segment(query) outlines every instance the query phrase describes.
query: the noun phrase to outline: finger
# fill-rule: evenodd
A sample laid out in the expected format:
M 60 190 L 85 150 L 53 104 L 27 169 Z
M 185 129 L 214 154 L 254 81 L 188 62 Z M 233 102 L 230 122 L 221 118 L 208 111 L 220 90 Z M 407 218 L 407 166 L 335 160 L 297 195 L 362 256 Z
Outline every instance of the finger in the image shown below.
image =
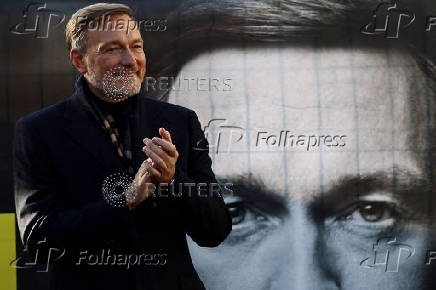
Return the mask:
M 151 166 L 149 163 L 146 163 L 145 167 L 148 173 L 152 176 L 156 178 L 160 178 L 161 174 L 158 170 L 152 167 Z
M 151 158 L 147 158 L 147 160 L 152 167 L 155 167 L 155 163 L 153 162 Z
M 138 182 L 138 186 L 140 186 L 146 182 L 150 179 L 151 175 L 146 169 L 145 172 L 141 177 L 140 177 Z
M 153 142 L 152 140 L 148 138 L 144 138 L 143 141 L 144 145 L 149 145 L 149 143 L 154 144 L 160 148 L 162 149 L 160 145 L 153 143 Z M 152 138 L 156 138 L 158 137 L 154 137 Z
M 144 160 L 146 161 L 143 161 L 140 167 L 137 172 L 137 173 L 139 176 L 143 176 L 146 172 L 145 163 L 148 161 Z
M 159 133 L 162 137 L 162 138 L 171 143 L 172 143 L 172 140 L 170 132 L 168 131 L 164 128 L 159 128 Z
M 152 140 L 153 143 L 160 146 L 164 150 L 172 156 L 176 156 L 176 152 L 177 152 L 175 145 L 167 141 L 160 138 L 154 137 Z
M 154 144 L 150 139 L 146 138 L 147 140 L 145 141 L 146 145 L 144 148 L 147 147 L 161 158 L 165 163 L 169 163 L 170 161 L 170 157 L 167 152 L 163 151 L 161 147 Z
M 163 171 L 167 171 L 167 167 L 165 161 L 154 152 L 151 150 L 149 146 L 144 146 L 143 149 L 144 153 L 148 155 L 152 160 L 156 166 L 153 166 L 162 170 Z
M 140 170 L 139 168 L 138 172 L 140 175 L 140 177 L 142 177 L 147 173 L 149 172 L 146 170 L 147 166 L 148 165 L 152 167 L 151 160 L 148 159 L 144 161 L 143 162 L 141 165 Z

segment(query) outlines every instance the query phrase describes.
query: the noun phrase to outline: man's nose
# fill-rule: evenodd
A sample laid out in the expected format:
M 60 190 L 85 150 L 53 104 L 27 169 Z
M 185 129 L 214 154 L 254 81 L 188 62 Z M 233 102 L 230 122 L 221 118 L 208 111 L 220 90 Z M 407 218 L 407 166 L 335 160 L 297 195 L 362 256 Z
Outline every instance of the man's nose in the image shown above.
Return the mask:
M 332 290 L 339 289 L 339 273 L 334 273 L 334 267 L 331 267 L 336 261 L 326 261 L 327 257 L 332 257 L 328 254 L 329 248 L 323 241 L 323 232 L 320 225 L 313 221 L 308 213 L 307 208 L 297 204 L 292 206 L 290 217 L 283 225 L 283 229 L 276 232 L 271 245 L 271 250 L 276 251 L 277 265 L 275 278 L 271 282 L 270 289 L 279 290 L 293 289 L 304 290 Z
M 131 66 L 135 64 L 136 60 L 134 55 L 130 49 L 128 48 L 124 48 L 126 49 L 123 49 L 121 58 L 122 65 L 127 66 Z

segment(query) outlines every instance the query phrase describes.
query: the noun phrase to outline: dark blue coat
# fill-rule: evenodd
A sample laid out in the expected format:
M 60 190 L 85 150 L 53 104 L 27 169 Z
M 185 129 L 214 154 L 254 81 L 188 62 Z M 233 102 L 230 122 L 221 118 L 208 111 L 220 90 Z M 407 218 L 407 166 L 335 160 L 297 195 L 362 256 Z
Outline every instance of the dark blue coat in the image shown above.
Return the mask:
M 68 290 L 89 289 L 169 289 L 203 289 L 203 285 L 192 264 L 186 241 L 186 233 L 200 246 L 213 247 L 219 245 L 231 231 L 231 218 L 218 191 L 202 192 L 200 197 L 195 189 L 189 195 L 185 186 L 180 197 L 156 196 L 148 199 L 131 212 L 125 207 L 115 207 L 105 202 L 102 196 L 102 184 L 106 177 L 125 170 L 109 138 L 78 99 L 79 94 L 83 94 L 83 87 L 77 81 L 75 93 L 65 100 L 21 118 L 16 124 L 14 147 L 14 167 L 16 211 L 21 238 L 29 253 L 45 262 L 50 254 L 50 289 Z M 180 155 L 176 165 L 175 185 L 190 182 L 210 184 L 216 182 L 207 150 L 199 150 L 195 148 L 197 144 L 204 144 L 204 136 L 195 112 L 182 107 L 141 97 L 138 102 L 140 122 L 136 133 L 135 170 L 146 157 L 142 150 L 142 138 L 158 136 L 158 128 L 163 127 L 171 132 L 173 141 Z M 132 265 L 127 267 L 125 259 L 128 255 Z M 133 263 L 135 257 L 143 260 Z

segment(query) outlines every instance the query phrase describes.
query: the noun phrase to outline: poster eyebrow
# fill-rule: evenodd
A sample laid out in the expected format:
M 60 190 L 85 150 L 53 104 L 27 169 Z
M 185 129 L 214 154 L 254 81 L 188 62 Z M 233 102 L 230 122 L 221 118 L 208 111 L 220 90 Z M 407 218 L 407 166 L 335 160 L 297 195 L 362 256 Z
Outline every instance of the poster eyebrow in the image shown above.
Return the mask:
M 317 204 L 313 207 L 326 212 L 334 210 L 348 203 L 356 202 L 362 197 L 377 192 L 384 192 L 387 194 L 391 194 L 401 201 L 406 202 L 425 200 L 426 186 L 427 182 L 421 177 L 411 171 L 394 165 L 393 169 L 388 169 L 368 174 L 360 175 L 348 175 L 341 178 L 329 189 L 322 195 L 317 196 L 317 201 L 313 200 L 311 204 Z
M 222 179 L 219 180 L 232 184 L 231 191 L 232 189 L 234 195 L 241 198 L 242 202 L 250 205 L 260 210 L 266 214 L 277 216 L 281 216 L 287 214 L 289 211 L 287 205 L 289 201 L 286 197 L 275 191 L 268 188 L 267 187 L 260 177 L 255 176 L 248 180 L 248 174 L 244 174 L 239 176 Z

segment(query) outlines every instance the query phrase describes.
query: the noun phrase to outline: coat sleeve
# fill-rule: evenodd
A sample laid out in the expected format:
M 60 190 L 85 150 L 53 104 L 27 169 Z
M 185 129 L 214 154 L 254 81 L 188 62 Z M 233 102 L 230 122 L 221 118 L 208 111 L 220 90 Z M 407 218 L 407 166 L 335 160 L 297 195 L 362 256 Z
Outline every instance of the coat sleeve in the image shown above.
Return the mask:
M 208 144 L 195 111 L 190 111 L 189 117 L 190 135 L 190 148 L 188 148 L 188 166 L 186 172 L 180 167 L 176 165 L 176 173 L 174 179 L 174 188 L 182 189 L 182 194 L 180 204 L 180 213 L 186 232 L 199 246 L 210 247 L 218 246 L 228 235 L 231 231 L 232 227 L 232 220 L 223 200 L 222 195 L 223 189 L 219 187 L 214 174 L 211 168 L 212 162 L 209 156 Z M 202 149 L 196 148 L 201 139 Z
M 39 242 L 45 240 L 44 247 L 67 248 L 86 247 L 92 245 L 100 245 L 108 240 L 123 236 L 125 239 L 135 234 L 131 214 L 127 208 L 120 208 L 114 207 L 101 200 L 88 204 L 81 208 L 75 208 L 68 204 L 65 188 L 62 184 L 48 150 L 48 145 L 44 144 L 44 140 L 38 132 L 37 126 L 30 126 L 34 122 L 21 120 L 16 123 L 13 151 L 14 163 L 14 189 L 17 218 L 21 238 L 24 245 L 31 255 L 35 252 Z

